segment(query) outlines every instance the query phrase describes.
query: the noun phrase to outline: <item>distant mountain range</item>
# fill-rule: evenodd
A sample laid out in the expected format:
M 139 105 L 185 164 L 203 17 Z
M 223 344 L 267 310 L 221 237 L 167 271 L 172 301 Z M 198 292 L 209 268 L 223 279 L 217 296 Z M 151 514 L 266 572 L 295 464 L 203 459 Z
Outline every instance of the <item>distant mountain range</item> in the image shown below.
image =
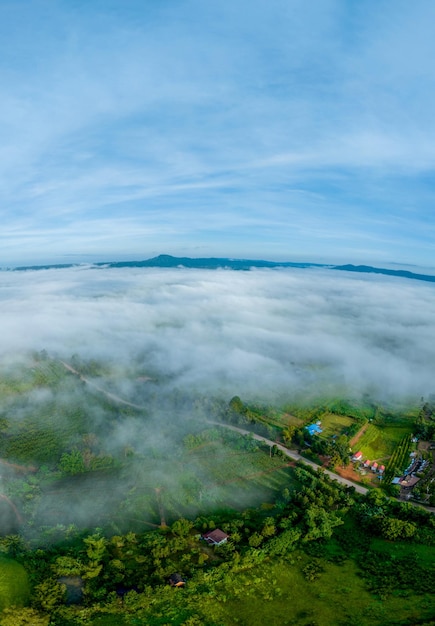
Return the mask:
M 258 260 L 251 260 L 227 258 L 200 258 L 176 257 L 169 255 L 161 255 L 147 260 L 134 261 L 100 262 L 91 264 L 91 267 L 102 268 L 151 267 L 174 268 L 212 269 L 250 270 L 256 268 L 298 268 L 321 267 L 329 269 L 363 273 L 373 273 L 431 282 L 435 282 L 435 275 L 420 274 L 404 270 L 395 270 L 362 265 L 334 265 L 311 263 L 281 262 Z M 70 263 L 72 264 L 59 264 L 16 267 L 11 271 L 22 271 L 52 269 L 62 269 L 80 266 L 84 264 Z
M 141 267 L 154 267 L 175 268 L 179 267 L 201 269 L 218 269 L 249 270 L 253 268 L 300 267 L 298 268 L 315 267 L 323 267 L 325 265 L 309 263 L 277 262 L 261 260 L 251 260 L 227 258 L 200 258 L 176 257 L 169 255 L 160 255 L 150 259 L 138 261 L 126 261 L 104 262 L 92 263 L 91 267 L 110 268 Z M 83 264 L 56 264 L 54 265 L 32 266 L 15 267 L 14 271 L 49 269 L 76 267 Z

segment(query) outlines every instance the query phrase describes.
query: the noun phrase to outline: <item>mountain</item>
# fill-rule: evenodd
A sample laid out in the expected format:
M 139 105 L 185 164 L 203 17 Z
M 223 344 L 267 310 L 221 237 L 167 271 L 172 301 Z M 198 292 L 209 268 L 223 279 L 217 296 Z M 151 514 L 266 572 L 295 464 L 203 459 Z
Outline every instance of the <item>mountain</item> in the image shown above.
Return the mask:
M 435 275 L 419 274 L 404 270 L 394 270 L 363 265 L 356 266 L 351 264 L 346 264 L 348 265 L 332 266 L 329 268 L 337 270 L 366 273 L 373 273 L 399 277 L 430 282 L 435 282 Z
M 372 273 L 430 282 L 435 282 L 435 275 L 420 274 L 404 270 L 395 270 L 364 265 L 335 265 L 304 262 L 299 263 L 293 262 L 280 262 L 261 260 L 252 260 L 228 258 L 202 258 L 176 257 L 163 254 L 146 260 L 136 261 L 122 261 L 100 262 L 91 264 L 90 267 L 103 269 L 108 268 L 145 267 L 177 268 L 208 269 L 212 270 L 221 269 L 242 270 L 246 271 L 256 268 L 302 268 L 318 267 L 335 270 L 363 273 Z M 81 266 L 84 264 L 54 264 L 49 265 L 23 266 L 15 268 L 11 271 L 21 271 L 51 269 L 61 269 Z
M 249 270 L 253 268 L 266 268 L 289 267 L 305 268 L 308 267 L 330 267 L 320 264 L 308 263 L 279 262 L 260 260 L 251 260 L 227 258 L 200 258 L 176 257 L 169 255 L 161 255 L 147 260 L 135 261 L 123 261 L 101 262 L 92 264 L 91 267 L 112 268 L 137 267 L 152 267 L 175 268 L 179 267 L 201 269 L 218 269 Z M 81 264 L 56 264 L 52 265 L 30 266 L 15 267 L 13 271 L 21 271 L 45 269 L 55 269 L 73 267 L 77 267 Z
M 249 270 L 253 268 L 297 267 L 302 268 L 315 266 L 320 267 L 324 265 L 309 263 L 277 262 L 261 260 L 253 260 L 226 258 L 202 258 L 174 257 L 170 255 L 160 255 L 143 261 L 99 263 L 96 265 L 102 265 L 112 267 L 169 267 L 173 268 L 178 267 L 202 269 L 218 269 Z

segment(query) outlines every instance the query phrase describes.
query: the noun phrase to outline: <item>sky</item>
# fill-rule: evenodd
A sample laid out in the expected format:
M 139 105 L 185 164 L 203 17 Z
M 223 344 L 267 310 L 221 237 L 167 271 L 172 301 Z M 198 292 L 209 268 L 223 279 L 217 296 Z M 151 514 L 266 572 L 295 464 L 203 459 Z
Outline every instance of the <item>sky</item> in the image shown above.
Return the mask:
M 221 0 L 215 3 L 196 0 L 0 0 L 0 267 L 47 262 L 85 262 L 148 258 L 162 253 L 196 257 L 213 256 L 335 263 L 403 263 L 433 268 L 435 131 L 434 103 L 435 5 L 431 0 L 315 0 Z

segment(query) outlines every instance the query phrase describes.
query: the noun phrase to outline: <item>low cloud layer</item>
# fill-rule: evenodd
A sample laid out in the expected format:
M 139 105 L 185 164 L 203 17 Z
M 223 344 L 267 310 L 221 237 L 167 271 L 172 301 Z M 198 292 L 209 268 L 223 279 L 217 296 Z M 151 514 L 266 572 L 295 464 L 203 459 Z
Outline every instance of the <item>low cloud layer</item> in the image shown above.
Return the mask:
M 55 540 L 57 530 L 75 523 L 79 528 L 108 527 L 110 532 L 134 528 L 142 530 L 167 521 L 218 506 L 251 506 L 270 501 L 272 486 L 242 478 L 256 473 L 244 455 L 240 479 L 227 486 L 227 463 L 235 462 L 231 448 L 218 444 L 191 454 L 183 439 L 204 426 L 195 418 L 216 416 L 211 407 L 219 407 L 233 396 L 279 405 L 294 401 L 340 395 L 357 397 L 368 392 L 375 401 L 417 400 L 435 391 L 435 289 L 432 284 L 380 275 L 364 275 L 321 269 L 254 270 L 250 272 L 147 268 L 103 269 L 80 267 L 69 269 L 0 273 L 0 309 L 3 317 L 0 338 L 0 390 L 5 389 L 0 413 L 8 429 L 3 442 L 0 487 L 4 511 L 0 510 L 3 527 L 43 542 Z M 84 372 L 89 385 L 64 370 L 61 361 Z M 47 481 L 49 468 L 63 473 Z M 212 402 L 190 395 L 197 393 L 213 397 Z M 77 453 L 85 468 L 76 473 Z
M 291 399 L 294 395 L 343 391 L 389 399 L 426 395 L 435 391 L 435 291 L 434 286 L 391 277 L 340 273 L 319 269 L 256 270 L 251 272 L 150 269 L 76 269 L 0 273 L 0 305 L 2 313 L 1 353 L 6 356 L 23 354 L 30 350 L 43 350 L 67 360 L 75 353 L 82 358 L 102 359 L 124 371 L 140 371 L 179 389 L 195 390 L 228 397 L 237 394 L 247 399 L 272 400 Z M 127 375 L 123 391 L 135 395 L 134 384 L 130 389 Z

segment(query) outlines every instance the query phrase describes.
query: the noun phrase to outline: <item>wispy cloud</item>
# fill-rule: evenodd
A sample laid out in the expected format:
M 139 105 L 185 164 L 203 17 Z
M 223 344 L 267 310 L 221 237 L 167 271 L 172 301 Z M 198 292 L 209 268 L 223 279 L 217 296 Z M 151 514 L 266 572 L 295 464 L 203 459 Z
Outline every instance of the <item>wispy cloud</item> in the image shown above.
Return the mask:
M 435 131 L 431 106 L 435 89 L 431 65 L 435 46 L 429 25 L 435 9 L 427 2 L 415 4 L 366 1 L 352 5 L 323 0 L 313 9 L 298 0 L 210 5 L 191 0 L 180 5 L 169 2 L 150 7 L 135 1 L 121 7 L 110 2 L 76 8 L 62 1 L 49 9 L 42 1 L 28 5 L 25 17 L 13 4 L 1 7 L 0 116 L 3 121 L 0 154 L 0 216 L 9 233 L 22 223 L 36 233 L 26 252 L 36 260 L 46 254 L 46 241 L 38 233 L 52 231 L 50 247 L 56 257 L 59 230 L 72 228 L 65 242 L 65 253 L 80 253 L 82 243 L 72 224 L 90 222 L 86 245 L 106 255 L 91 223 L 101 218 L 102 231 L 113 216 L 112 253 L 146 254 L 156 247 L 169 252 L 203 246 L 211 253 L 252 252 L 267 245 L 255 227 L 259 223 L 270 231 L 269 253 L 286 255 L 285 236 L 291 237 L 296 220 L 300 248 L 317 255 L 318 238 L 313 239 L 310 219 L 325 231 L 322 256 L 336 255 L 340 240 L 350 237 L 350 247 L 340 247 L 339 256 L 352 253 L 352 241 L 367 259 L 388 256 L 401 260 L 429 261 L 428 249 L 420 245 L 422 224 L 432 223 L 433 191 L 428 183 L 435 161 Z M 127 227 L 131 220 L 139 231 L 153 222 L 154 243 L 134 241 Z M 26 228 L 18 239 L 11 238 L 6 262 L 21 261 L 20 239 L 26 236 Z M 396 236 L 394 222 L 409 218 L 409 202 L 415 208 L 406 233 Z M 392 222 L 389 232 L 379 226 L 376 216 L 385 213 Z M 245 237 L 232 228 L 234 215 Z M 129 216 L 123 232 L 120 217 Z M 174 226 L 168 238 L 168 219 Z

